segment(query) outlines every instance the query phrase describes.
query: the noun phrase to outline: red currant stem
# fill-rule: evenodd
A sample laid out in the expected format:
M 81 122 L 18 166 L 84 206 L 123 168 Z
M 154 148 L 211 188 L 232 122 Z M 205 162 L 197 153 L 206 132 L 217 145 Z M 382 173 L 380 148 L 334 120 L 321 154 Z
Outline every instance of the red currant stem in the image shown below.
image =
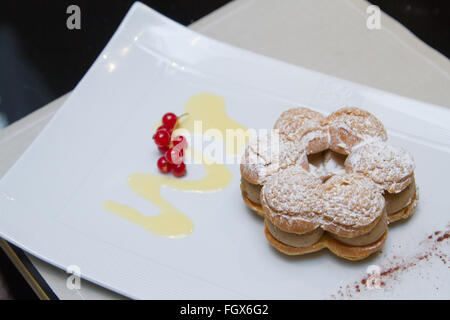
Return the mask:
M 177 117 L 177 121 L 178 120 L 184 117 L 189 115 L 189 113 L 185 113 L 181 114 L 181 115 Z

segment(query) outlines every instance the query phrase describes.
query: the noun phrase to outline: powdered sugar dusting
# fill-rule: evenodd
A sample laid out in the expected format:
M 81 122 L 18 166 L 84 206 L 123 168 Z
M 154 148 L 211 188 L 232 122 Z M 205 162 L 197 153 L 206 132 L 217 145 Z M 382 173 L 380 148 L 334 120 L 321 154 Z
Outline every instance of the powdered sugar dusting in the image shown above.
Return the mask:
M 343 108 L 332 113 L 328 118 L 328 122 L 330 138 L 330 148 L 337 152 L 348 154 L 351 152 L 353 147 L 365 140 L 372 138 L 376 138 L 383 141 L 387 140 L 387 133 L 382 123 L 375 116 L 364 110 L 352 107 L 348 108 Z
M 360 175 L 349 174 L 335 175 L 323 184 L 321 180 L 305 172 L 288 169 L 271 177 L 262 190 L 262 195 L 272 211 L 292 219 L 298 219 L 325 225 L 331 224 L 344 227 L 360 226 L 369 225 L 383 213 L 385 201 L 381 191 L 370 179 Z
M 379 188 L 369 179 L 359 175 L 349 174 L 336 175 L 327 180 L 323 186 L 324 214 L 325 220 L 335 224 L 346 226 L 361 225 L 368 225 L 374 221 L 383 211 L 385 204 L 385 200 Z
M 262 190 L 262 194 L 267 203 L 272 209 L 285 215 L 296 216 L 301 216 L 302 218 L 313 219 L 318 215 L 317 210 L 317 204 L 320 200 L 320 190 L 321 180 L 308 174 L 304 171 L 293 168 L 289 168 L 271 177 L 264 186 Z
M 382 140 L 387 140 L 387 133 L 381 121 L 367 111 L 357 108 L 352 107 L 348 108 L 343 108 L 331 114 L 328 118 L 328 125 L 331 127 L 335 127 L 343 129 L 349 133 L 363 139 L 365 137 L 378 137 Z
M 388 143 L 381 141 L 372 141 L 369 143 L 363 144 L 354 149 L 345 162 L 345 167 L 348 172 L 355 172 L 363 174 L 367 176 L 389 192 L 396 193 L 402 190 L 412 182 L 412 175 L 415 167 L 413 158 L 409 153 L 402 149 L 393 146 Z
M 328 128 L 326 125 L 326 118 L 321 113 L 302 107 L 290 109 L 282 113 L 274 125 L 274 129 L 279 130 L 280 134 L 286 137 L 287 139 L 303 145 L 304 150 L 309 154 L 310 153 L 322 151 L 328 148 L 329 144 L 329 135 Z
M 289 139 L 293 141 L 300 141 L 306 133 L 312 132 L 318 129 L 320 130 L 323 129 L 323 124 L 325 120 L 324 116 L 318 112 L 305 108 L 300 107 L 296 108 L 289 109 L 282 113 L 276 122 L 273 128 L 279 130 L 280 134 L 285 135 Z
M 302 146 L 286 139 L 286 138 L 279 135 L 276 131 L 273 131 L 269 134 L 261 134 L 250 141 L 244 153 L 241 163 L 241 169 L 242 173 L 250 177 L 254 181 L 259 184 L 263 184 L 269 177 L 283 169 L 285 169 L 291 166 L 295 166 L 307 168 L 307 159 Z

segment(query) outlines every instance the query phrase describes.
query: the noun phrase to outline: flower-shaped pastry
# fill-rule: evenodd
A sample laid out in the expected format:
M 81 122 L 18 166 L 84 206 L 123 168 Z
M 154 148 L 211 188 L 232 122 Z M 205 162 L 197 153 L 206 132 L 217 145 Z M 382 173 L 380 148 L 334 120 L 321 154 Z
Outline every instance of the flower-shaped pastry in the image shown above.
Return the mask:
M 366 111 L 356 108 L 343 108 L 326 117 L 306 108 L 295 108 L 284 112 L 276 122 L 279 145 L 277 155 L 269 155 L 268 148 L 255 147 L 275 138 L 257 137 L 247 146 L 241 164 L 241 189 L 244 200 L 251 209 L 265 218 L 265 231 L 267 239 L 278 250 L 291 256 L 316 251 L 326 247 L 337 255 L 350 260 L 360 260 L 381 249 L 386 240 L 388 223 L 407 218 L 412 215 L 417 205 L 418 195 L 414 178 L 414 161 L 409 153 L 386 142 L 387 134 L 381 122 L 374 116 Z

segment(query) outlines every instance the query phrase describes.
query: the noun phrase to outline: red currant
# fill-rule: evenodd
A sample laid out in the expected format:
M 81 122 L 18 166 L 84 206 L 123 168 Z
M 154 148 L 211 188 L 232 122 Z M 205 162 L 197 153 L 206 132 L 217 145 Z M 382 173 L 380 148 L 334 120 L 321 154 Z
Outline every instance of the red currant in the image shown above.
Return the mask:
M 178 147 L 174 147 L 167 150 L 165 156 L 168 162 L 175 165 L 182 163 L 184 157 L 184 153 L 183 149 Z
M 160 147 L 168 146 L 170 143 L 171 138 L 171 134 L 166 130 L 160 130 L 156 132 L 153 138 L 154 138 L 155 144 Z
M 185 148 L 187 145 L 187 141 L 185 137 L 183 136 L 177 136 L 172 140 L 173 146 L 175 146 L 179 144 L 181 144 L 182 148 Z
M 171 137 L 172 133 L 172 130 L 167 129 L 164 125 L 161 125 L 161 126 L 157 128 L 154 135 L 153 134 L 153 139 L 154 139 L 157 133 L 161 131 L 163 131 L 168 132 Z
M 167 160 L 164 156 L 160 158 L 159 158 L 157 162 L 157 166 L 159 170 L 163 173 L 168 173 L 171 171 L 172 167 L 172 166 Z
M 157 131 L 162 130 L 166 130 L 171 134 L 173 130 L 173 128 L 168 127 L 165 125 L 161 125 L 155 130 Z
M 167 127 L 168 128 L 172 128 L 172 130 L 175 126 L 177 121 L 177 116 L 173 113 L 167 113 L 162 117 L 162 121 L 163 125 Z
M 184 163 L 182 161 L 180 164 L 176 165 L 173 166 L 172 171 L 174 175 L 174 176 L 179 177 L 185 176 L 186 174 L 186 167 Z
M 159 150 L 161 154 L 165 154 L 169 149 L 169 146 L 160 146 L 162 147 L 158 147 L 158 151 Z
M 183 136 L 174 137 L 172 144 L 173 148 L 170 148 L 171 144 L 171 139 L 172 133 L 179 119 L 188 114 L 184 114 L 178 117 L 173 113 L 166 113 L 162 119 L 162 125 L 158 127 L 153 137 L 159 151 L 165 155 L 159 159 L 157 163 L 158 168 L 161 172 L 166 173 L 172 171 L 176 177 L 183 177 L 186 173 L 186 167 L 183 162 L 184 154 L 184 150 L 187 145 L 187 139 Z

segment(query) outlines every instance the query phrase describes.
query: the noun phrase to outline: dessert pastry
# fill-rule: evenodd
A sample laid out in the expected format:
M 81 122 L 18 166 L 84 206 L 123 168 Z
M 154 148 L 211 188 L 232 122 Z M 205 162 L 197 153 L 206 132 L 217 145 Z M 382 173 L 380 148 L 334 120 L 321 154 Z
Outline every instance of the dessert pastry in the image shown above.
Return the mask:
M 308 169 L 308 163 L 306 155 L 301 145 L 297 144 L 274 132 L 261 135 L 252 139 L 246 148 L 240 165 L 241 177 L 241 190 L 243 198 L 249 208 L 262 217 L 263 213 L 259 197 L 262 186 L 269 177 L 281 170 L 291 167 L 298 168 L 298 170 L 304 169 Z
M 414 176 L 414 162 L 411 155 L 403 150 L 381 141 L 374 141 L 355 148 L 345 161 L 345 167 L 347 172 L 351 172 L 363 174 L 373 180 L 384 192 L 386 200 L 386 209 L 390 223 L 408 217 L 413 214 L 418 198 Z
M 386 240 L 389 222 L 407 218 L 412 215 L 417 205 L 418 195 L 414 177 L 414 162 L 410 154 L 387 143 L 387 135 L 383 124 L 369 112 L 356 108 L 343 108 L 325 117 L 319 113 L 305 108 L 294 108 L 282 113 L 274 127 L 279 135 L 279 155 L 268 155 L 269 148 L 255 148 L 259 141 L 267 142 L 268 136 L 259 137 L 249 144 L 245 152 L 241 166 L 241 188 L 243 197 L 248 206 L 265 218 L 265 234 L 270 243 L 281 252 L 291 255 L 305 254 L 327 248 L 338 256 L 352 260 L 362 259 L 381 249 Z
M 351 152 L 352 148 L 363 141 L 375 138 L 383 141 L 387 141 L 387 133 L 381 121 L 367 111 L 353 107 L 339 109 L 328 116 L 327 121 L 329 127 L 330 141 L 330 148 L 331 150 L 341 154 L 347 155 Z
M 323 115 L 318 112 L 305 108 L 301 107 L 290 109 L 282 113 L 274 125 L 274 129 L 278 131 L 280 135 L 285 137 L 289 140 L 302 145 L 307 155 L 320 152 L 329 148 L 329 140 L 328 129 L 325 123 L 326 119 Z
M 336 255 L 351 260 L 357 260 L 362 259 L 379 250 L 385 243 L 388 224 L 384 198 L 380 189 L 369 179 L 361 175 L 347 174 L 335 175 L 324 183 L 318 178 L 311 175 L 306 172 L 286 170 L 271 177 L 264 186 L 261 193 L 262 206 L 265 213 L 265 233 L 268 240 L 277 250 L 289 255 L 297 255 L 317 251 L 327 247 Z

